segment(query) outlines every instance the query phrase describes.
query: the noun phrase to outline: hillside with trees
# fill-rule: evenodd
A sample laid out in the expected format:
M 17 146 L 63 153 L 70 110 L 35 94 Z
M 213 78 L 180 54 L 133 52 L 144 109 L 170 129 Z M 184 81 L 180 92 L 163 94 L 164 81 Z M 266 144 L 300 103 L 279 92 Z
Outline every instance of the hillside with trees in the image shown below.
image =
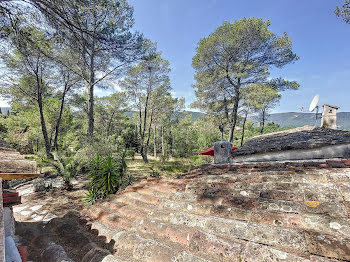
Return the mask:
M 287 127 L 301 127 L 306 125 L 317 126 L 321 126 L 321 119 L 322 117 L 320 113 L 316 118 L 315 113 L 291 112 L 287 112 L 285 113 L 275 113 L 267 115 L 267 123 L 274 123 L 284 128 Z M 346 130 L 350 130 L 350 112 L 338 112 L 337 115 L 337 125 L 339 129 Z M 253 117 L 249 119 L 257 124 L 259 123 L 259 118 Z

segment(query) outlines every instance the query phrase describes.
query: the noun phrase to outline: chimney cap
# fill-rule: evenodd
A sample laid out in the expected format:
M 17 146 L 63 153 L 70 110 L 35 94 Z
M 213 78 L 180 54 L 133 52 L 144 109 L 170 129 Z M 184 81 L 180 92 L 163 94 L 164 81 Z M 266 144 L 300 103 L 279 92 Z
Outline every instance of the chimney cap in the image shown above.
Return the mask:
M 335 109 L 339 109 L 340 107 L 339 106 L 335 106 L 327 104 L 323 104 L 323 107 L 327 106 L 328 107 L 334 108 Z

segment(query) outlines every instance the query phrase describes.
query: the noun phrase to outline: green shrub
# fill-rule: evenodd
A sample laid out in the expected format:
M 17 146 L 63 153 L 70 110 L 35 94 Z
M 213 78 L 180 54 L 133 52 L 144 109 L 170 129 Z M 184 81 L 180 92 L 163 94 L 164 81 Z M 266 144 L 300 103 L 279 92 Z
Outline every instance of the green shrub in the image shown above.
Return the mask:
M 153 177 L 160 177 L 161 176 L 159 171 L 156 170 L 154 166 L 150 167 L 151 172 L 150 176 Z
M 135 180 L 135 177 L 129 174 L 125 176 L 124 176 L 122 180 L 120 188 L 123 189 L 127 188 L 126 187 L 131 185 L 134 184 Z
M 192 156 L 190 159 L 192 164 L 195 166 L 197 166 L 205 164 L 212 163 L 213 161 L 213 157 L 209 156 L 195 155 L 197 156 Z
M 110 143 L 104 142 L 96 142 L 92 144 L 86 143 L 84 146 L 78 150 L 75 156 L 75 159 L 79 162 L 81 167 L 83 171 L 88 171 L 90 168 L 91 163 L 91 159 L 96 159 L 97 156 L 104 157 L 108 157 L 106 156 L 112 155 L 117 152 L 116 148 Z
M 59 176 L 63 176 L 62 177 L 64 181 L 64 187 L 67 189 L 72 189 L 71 179 L 76 176 L 79 171 L 80 167 L 79 164 L 73 156 L 66 157 L 61 155 L 56 152 L 52 152 L 55 161 L 49 160 L 45 161 L 54 168 Z
M 96 201 L 100 199 L 106 198 L 108 195 L 116 193 L 123 183 L 127 184 L 131 182 L 130 179 L 125 180 L 124 176 L 126 172 L 127 166 L 125 160 L 126 154 L 125 152 L 119 157 L 121 158 L 116 158 L 111 155 L 105 156 L 98 156 L 94 158 L 91 162 L 88 172 L 89 180 L 90 180 L 89 187 L 89 192 L 86 198 L 86 201 L 93 204 Z
M 126 153 L 129 158 L 130 156 L 132 160 L 135 160 L 135 150 L 127 150 L 127 153 Z
M 168 155 L 164 154 L 166 155 L 161 154 L 160 156 L 160 160 L 162 164 L 166 163 L 166 162 L 168 159 Z

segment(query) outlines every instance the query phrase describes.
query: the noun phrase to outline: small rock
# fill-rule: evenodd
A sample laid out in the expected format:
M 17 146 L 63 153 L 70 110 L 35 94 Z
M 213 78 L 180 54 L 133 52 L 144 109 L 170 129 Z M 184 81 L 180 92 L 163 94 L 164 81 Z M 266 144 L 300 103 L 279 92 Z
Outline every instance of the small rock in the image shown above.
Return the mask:
M 91 242 L 87 244 L 82 248 L 82 253 L 85 254 L 89 252 L 90 250 L 98 247 L 96 243 L 92 242 Z
M 44 179 L 40 178 L 38 178 L 33 181 L 34 190 L 35 192 L 39 192 L 46 191 L 45 183 Z
M 55 218 L 57 218 L 57 216 L 51 213 L 49 213 L 43 218 L 43 222 L 45 223 L 49 223 L 48 222 Z
M 50 240 L 48 235 L 41 235 L 39 236 L 34 238 L 30 243 L 30 247 L 35 250 L 39 251 L 43 250 L 52 243 Z
M 42 205 L 37 205 L 29 208 L 33 211 L 36 211 L 42 208 L 44 206 Z
M 43 218 L 43 216 L 38 215 L 33 218 L 35 221 L 41 221 Z
M 41 257 L 42 261 L 49 262 L 60 262 L 64 260 L 67 261 L 69 261 L 69 259 L 65 251 L 62 246 L 56 244 L 52 244 L 44 250 L 41 255 Z
M 99 248 L 96 248 L 92 249 L 85 255 L 81 261 L 82 262 L 99 262 L 103 260 L 106 256 L 110 255 L 110 252 L 107 250 Z
M 29 207 L 30 206 L 16 206 L 14 207 L 13 208 L 13 212 L 16 213 L 20 212 Z

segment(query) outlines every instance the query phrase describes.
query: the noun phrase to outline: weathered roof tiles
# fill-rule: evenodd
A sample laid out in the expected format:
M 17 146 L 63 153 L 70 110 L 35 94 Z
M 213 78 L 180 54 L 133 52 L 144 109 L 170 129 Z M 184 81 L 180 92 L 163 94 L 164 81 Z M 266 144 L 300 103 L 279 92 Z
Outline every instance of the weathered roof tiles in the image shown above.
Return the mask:
M 150 178 L 130 187 L 124 192 L 111 196 L 103 202 L 99 202 L 82 213 L 90 218 L 90 225 L 109 241 L 114 240 L 116 253 L 108 257 L 105 261 L 245 261 L 345 261 L 350 259 L 350 171 L 342 161 L 342 168 L 333 168 L 326 163 L 317 164 L 300 167 L 300 163 L 285 165 L 254 164 L 250 166 L 238 165 L 205 165 L 194 170 L 178 179 Z
M 232 153 L 232 157 L 238 156 L 279 151 L 303 149 L 312 149 L 332 145 L 350 144 L 350 132 L 348 131 L 306 126 L 305 127 L 288 130 L 275 133 L 258 136 L 248 141 L 241 147 L 236 150 Z

